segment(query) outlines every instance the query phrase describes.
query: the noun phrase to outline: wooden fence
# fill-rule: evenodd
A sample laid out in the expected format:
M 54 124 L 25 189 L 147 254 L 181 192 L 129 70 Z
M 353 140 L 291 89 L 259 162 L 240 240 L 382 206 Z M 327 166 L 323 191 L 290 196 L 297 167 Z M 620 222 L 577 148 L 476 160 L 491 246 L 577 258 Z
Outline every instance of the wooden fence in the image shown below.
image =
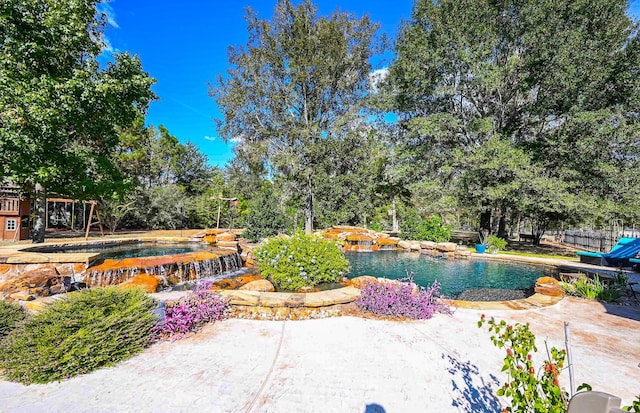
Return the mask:
M 621 237 L 640 237 L 640 229 L 626 229 L 617 231 L 609 230 L 566 230 L 559 233 L 561 242 L 566 245 L 590 251 L 603 252 L 609 252 Z

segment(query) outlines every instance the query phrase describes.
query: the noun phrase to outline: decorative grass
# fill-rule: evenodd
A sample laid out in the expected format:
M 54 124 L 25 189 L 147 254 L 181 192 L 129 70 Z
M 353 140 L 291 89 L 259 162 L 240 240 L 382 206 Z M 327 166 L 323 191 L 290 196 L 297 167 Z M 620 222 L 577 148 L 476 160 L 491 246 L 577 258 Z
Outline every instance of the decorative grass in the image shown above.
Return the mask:
M 0 300 L 0 341 L 18 326 L 26 317 L 26 313 L 23 308 L 19 305 L 8 301 Z
M 8 335 L 0 344 L 0 370 L 5 378 L 27 384 L 57 381 L 93 371 L 99 368 L 113 365 L 141 351 L 149 342 L 157 317 L 154 313 L 156 306 L 155 301 L 141 290 L 135 289 L 120 290 L 113 287 L 84 290 L 67 294 L 66 298 L 54 302 L 41 312 L 30 318 L 23 324 Z

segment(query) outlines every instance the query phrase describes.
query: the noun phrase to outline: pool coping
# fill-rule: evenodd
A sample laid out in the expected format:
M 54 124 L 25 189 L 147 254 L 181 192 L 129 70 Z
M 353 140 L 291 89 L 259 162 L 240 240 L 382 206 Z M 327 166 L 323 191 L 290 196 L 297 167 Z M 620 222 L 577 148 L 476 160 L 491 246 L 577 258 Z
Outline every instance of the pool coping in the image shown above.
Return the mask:
M 360 289 L 350 286 L 337 289 L 307 293 L 262 292 L 242 290 L 218 290 L 220 294 L 229 298 L 232 305 L 274 308 L 319 308 L 351 303 L 360 296 Z M 94 253 L 70 253 L 62 254 L 25 252 L 21 250 L 33 248 L 34 244 L 20 244 L 20 245 L 0 247 L 0 263 L 15 264 L 34 264 L 83 262 L 87 264 L 101 255 Z M 547 307 L 560 302 L 563 297 L 555 297 L 537 293 L 527 298 L 507 301 L 466 301 L 446 299 L 445 301 L 454 307 L 461 308 L 495 310 L 493 309 L 520 310 Z M 471 253 L 470 259 L 525 263 L 553 267 L 559 270 L 565 268 L 595 272 L 611 276 L 618 273 L 610 268 L 557 259 L 509 255 Z M 164 242 L 169 243 L 188 242 L 188 237 L 127 237 L 111 239 L 56 242 L 48 242 L 37 246 L 55 245 L 62 247 L 67 246 L 113 244 L 131 242 Z M 187 293 L 179 294 L 156 293 L 154 296 L 160 301 L 169 301 L 178 299 Z M 629 272 L 636 275 L 640 278 L 640 274 Z
M 168 237 L 129 237 L 125 238 L 121 238 L 97 240 L 87 240 L 59 242 L 49 242 L 38 244 L 24 244 L 5 246 L 0 246 L 0 263 L 7 264 L 51 264 L 80 263 L 88 265 L 100 257 L 100 253 L 66 253 L 62 254 L 56 253 L 32 252 L 23 250 L 41 247 L 53 246 L 62 248 L 83 246 L 120 244 L 141 242 L 172 243 L 188 242 L 188 238 Z

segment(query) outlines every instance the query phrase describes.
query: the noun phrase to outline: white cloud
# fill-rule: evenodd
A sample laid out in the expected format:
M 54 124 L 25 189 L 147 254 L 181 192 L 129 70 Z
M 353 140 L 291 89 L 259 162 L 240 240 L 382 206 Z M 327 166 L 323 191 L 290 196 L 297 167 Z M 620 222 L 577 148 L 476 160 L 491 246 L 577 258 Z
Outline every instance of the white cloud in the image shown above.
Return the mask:
M 236 144 L 240 144 L 244 142 L 245 140 L 245 138 L 243 134 L 240 134 L 240 135 L 232 137 L 230 140 L 232 143 Z
M 210 141 L 214 141 L 218 139 L 217 137 L 208 136 L 204 136 L 204 139 Z
M 388 66 L 384 68 L 380 69 L 374 71 L 369 74 L 369 80 L 372 92 L 377 93 L 379 89 L 379 85 L 384 81 L 389 74 Z
M 108 25 L 109 25 L 115 28 L 119 28 L 119 26 L 116 20 L 115 12 L 111 6 L 108 3 L 104 2 L 97 5 L 98 14 L 99 13 L 104 14 L 106 17 Z

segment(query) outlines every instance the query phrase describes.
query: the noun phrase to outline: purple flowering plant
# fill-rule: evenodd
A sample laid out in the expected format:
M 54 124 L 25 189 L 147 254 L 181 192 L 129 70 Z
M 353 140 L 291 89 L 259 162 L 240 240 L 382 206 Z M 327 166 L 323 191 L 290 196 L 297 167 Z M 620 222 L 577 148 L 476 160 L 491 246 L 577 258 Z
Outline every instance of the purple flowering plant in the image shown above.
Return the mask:
M 174 303 L 164 307 L 164 316 L 156 326 L 154 331 L 160 339 L 176 340 L 182 338 L 191 332 L 196 331 L 209 322 L 221 320 L 225 319 L 229 308 L 229 299 L 221 296 L 217 293 L 210 290 L 212 282 L 206 282 L 198 284 L 187 296 Z
M 440 285 L 436 280 L 428 289 L 414 284 L 414 273 L 408 273 L 406 277 L 393 282 L 370 282 L 361 288 L 361 296 L 356 300 L 356 304 L 360 309 L 371 312 L 377 315 L 415 319 L 429 319 L 436 313 L 452 314 L 451 309 L 440 300 Z

